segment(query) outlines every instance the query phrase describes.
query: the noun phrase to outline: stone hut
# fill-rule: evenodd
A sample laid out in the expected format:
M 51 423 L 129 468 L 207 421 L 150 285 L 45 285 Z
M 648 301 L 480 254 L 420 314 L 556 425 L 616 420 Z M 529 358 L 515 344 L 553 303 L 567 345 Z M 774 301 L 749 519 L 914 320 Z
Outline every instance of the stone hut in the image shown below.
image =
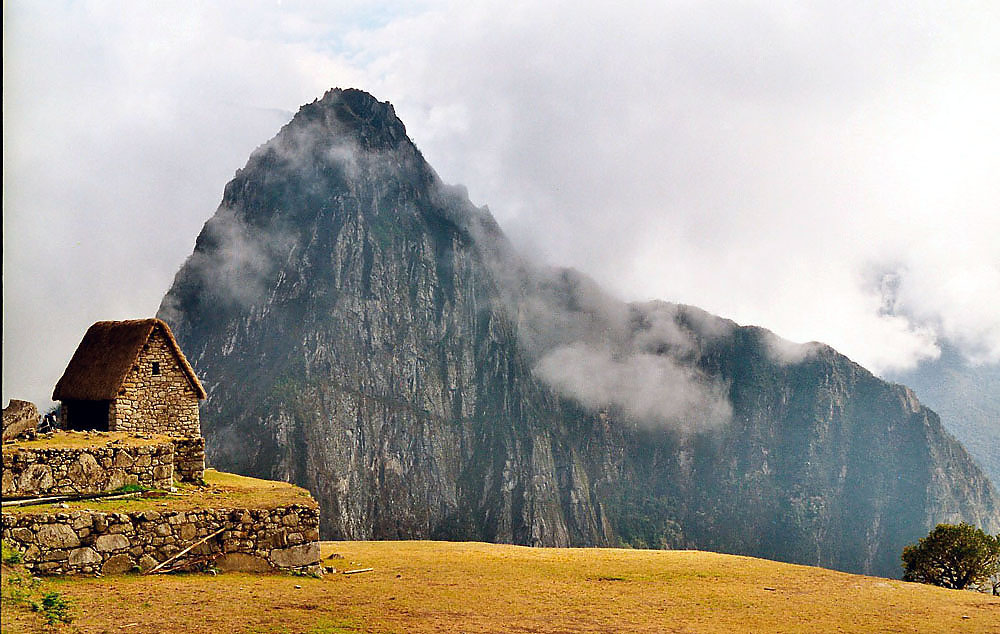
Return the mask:
M 178 345 L 166 323 L 158 319 L 97 322 L 89 328 L 54 390 L 53 400 L 61 401 L 61 423 L 66 430 L 120 431 L 164 434 L 176 437 L 200 437 L 199 400 L 206 398 L 206 393 Z

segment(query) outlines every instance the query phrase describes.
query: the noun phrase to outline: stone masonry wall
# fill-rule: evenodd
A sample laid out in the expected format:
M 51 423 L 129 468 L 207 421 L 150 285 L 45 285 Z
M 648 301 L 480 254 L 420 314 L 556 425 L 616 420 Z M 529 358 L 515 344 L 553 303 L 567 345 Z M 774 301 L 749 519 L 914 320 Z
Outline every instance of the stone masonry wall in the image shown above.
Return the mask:
M 172 487 L 173 465 L 175 459 L 173 442 L 146 445 L 75 448 L 17 448 L 3 451 L 2 496 L 8 498 L 87 494 L 112 491 L 126 485 L 139 485 L 152 488 L 168 488 Z
M 174 477 L 179 481 L 199 482 L 204 479 L 205 461 L 205 438 L 200 437 L 178 438 L 174 439 Z
M 182 557 L 215 556 L 214 565 L 224 570 L 266 571 L 271 569 L 290 570 L 305 570 L 319 563 L 319 509 L 311 506 L 291 505 L 272 509 L 207 509 L 192 511 L 109 513 L 89 511 L 69 511 L 62 513 L 3 513 L 2 538 L 23 552 L 25 565 L 31 572 L 39 574 L 115 574 L 137 569 L 145 571 L 216 531 L 226 529 L 221 533 Z
M 158 433 L 181 437 L 201 436 L 199 417 L 199 399 L 161 328 L 156 327 L 140 353 L 136 363 L 126 377 L 117 397 L 111 402 L 111 431 Z M 153 363 L 159 364 L 159 375 L 153 375 Z

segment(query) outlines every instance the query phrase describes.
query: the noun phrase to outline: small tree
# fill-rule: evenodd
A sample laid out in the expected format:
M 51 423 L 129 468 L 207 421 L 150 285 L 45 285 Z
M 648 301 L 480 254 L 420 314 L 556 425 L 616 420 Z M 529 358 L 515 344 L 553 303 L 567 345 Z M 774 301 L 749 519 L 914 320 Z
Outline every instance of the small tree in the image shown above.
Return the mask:
M 992 585 L 992 579 L 1000 573 L 1000 536 L 991 536 L 980 529 L 963 522 L 958 525 L 940 524 L 917 543 L 904 547 L 902 554 L 904 572 L 903 579 L 936 585 L 948 588 L 959 589 Z

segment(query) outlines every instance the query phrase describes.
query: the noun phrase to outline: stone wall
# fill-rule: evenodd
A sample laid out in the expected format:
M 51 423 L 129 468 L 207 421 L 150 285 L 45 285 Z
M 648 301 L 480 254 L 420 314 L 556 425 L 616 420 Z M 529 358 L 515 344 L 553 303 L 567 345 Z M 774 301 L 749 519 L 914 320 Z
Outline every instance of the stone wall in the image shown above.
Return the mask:
M 201 436 L 199 416 L 199 398 L 161 328 L 156 327 L 141 351 L 135 364 L 124 380 L 118 395 L 111 403 L 110 411 L 111 431 L 158 433 L 179 437 Z M 158 365 L 159 374 L 153 374 L 154 363 Z
M 174 445 L 171 441 L 137 446 L 121 445 L 81 448 L 7 448 L 3 451 L 2 494 L 3 498 L 36 497 L 100 493 L 114 490 L 126 485 L 139 485 L 151 488 L 171 488 L 173 475 Z
M 222 533 L 185 554 L 183 558 L 209 556 L 214 558 L 213 565 L 224 570 L 264 571 L 273 569 L 286 570 L 308 570 L 319 563 L 319 509 L 311 506 L 291 505 L 272 509 L 206 509 L 190 511 L 140 511 L 128 513 L 108 513 L 89 511 L 69 511 L 61 513 L 3 513 L 2 538 L 24 553 L 25 566 L 32 572 L 39 574 L 117 574 L 135 569 L 148 570 L 215 531 L 225 529 Z
M 205 441 L 203 437 L 178 438 L 174 438 L 174 477 L 179 481 L 199 482 L 203 480 L 205 467 Z

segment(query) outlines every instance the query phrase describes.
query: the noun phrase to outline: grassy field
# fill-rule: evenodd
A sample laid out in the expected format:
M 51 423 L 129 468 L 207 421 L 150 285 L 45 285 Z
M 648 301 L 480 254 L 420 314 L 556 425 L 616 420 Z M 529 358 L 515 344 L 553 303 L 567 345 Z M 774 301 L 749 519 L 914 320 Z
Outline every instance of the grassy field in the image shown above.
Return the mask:
M 171 438 L 164 435 L 148 435 L 141 438 L 132 433 L 124 432 L 68 431 L 58 431 L 29 441 L 21 440 L 3 445 L 2 450 L 3 454 L 12 454 L 21 449 L 69 449 L 102 448 L 120 443 L 124 443 L 131 446 L 145 446 L 170 442 Z
M 45 513 L 61 513 L 76 509 L 104 512 L 167 511 L 183 511 L 207 508 L 272 508 L 294 504 L 317 506 L 307 490 L 285 482 L 266 480 L 206 469 L 204 475 L 206 487 L 188 483 L 176 483 L 176 491 L 160 497 L 150 498 L 101 499 L 97 498 L 67 502 L 25 506 L 11 506 L 2 508 L 4 513 L 24 514 Z
M 73 600 L 74 621 L 57 629 L 67 632 L 347 633 L 526 632 L 1000 632 L 1000 598 L 743 557 L 691 551 L 651 551 L 604 549 L 538 549 L 477 543 L 411 542 L 324 542 L 324 558 L 335 552 L 343 557 L 326 561 L 341 570 L 372 566 L 375 571 L 353 575 L 329 574 L 321 579 L 285 575 L 197 574 L 44 580 L 41 590 L 54 591 Z M 40 616 L 4 600 L 3 632 L 36 631 L 42 628 Z M 5 595 L 13 572 L 5 570 Z

